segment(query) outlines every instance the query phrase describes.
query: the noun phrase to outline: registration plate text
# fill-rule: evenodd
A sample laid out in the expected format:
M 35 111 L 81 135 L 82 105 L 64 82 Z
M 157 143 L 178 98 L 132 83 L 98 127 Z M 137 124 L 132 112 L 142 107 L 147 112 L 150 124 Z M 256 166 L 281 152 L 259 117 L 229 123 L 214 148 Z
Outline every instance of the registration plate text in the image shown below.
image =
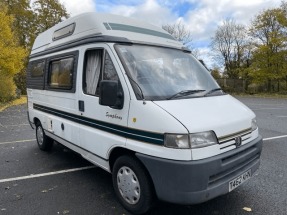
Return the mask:
M 231 181 L 229 183 L 229 192 L 230 192 L 236 188 L 244 182 L 250 178 L 251 178 L 251 169 L 246 172 L 237 177 Z

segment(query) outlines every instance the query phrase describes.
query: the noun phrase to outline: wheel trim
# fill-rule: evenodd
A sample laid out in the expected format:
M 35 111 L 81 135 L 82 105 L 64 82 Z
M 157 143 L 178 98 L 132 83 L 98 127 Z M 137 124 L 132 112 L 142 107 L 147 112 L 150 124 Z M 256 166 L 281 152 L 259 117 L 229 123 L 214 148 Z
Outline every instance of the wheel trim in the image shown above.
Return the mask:
M 117 181 L 118 189 L 123 199 L 128 203 L 133 205 L 137 203 L 139 201 L 141 193 L 139 181 L 136 175 L 133 170 L 128 167 L 124 166 L 118 170 L 117 177 Z
M 40 146 L 41 145 L 42 145 L 44 140 L 44 136 L 42 128 L 39 126 L 37 128 L 37 133 L 36 137 L 37 135 L 37 140 Z

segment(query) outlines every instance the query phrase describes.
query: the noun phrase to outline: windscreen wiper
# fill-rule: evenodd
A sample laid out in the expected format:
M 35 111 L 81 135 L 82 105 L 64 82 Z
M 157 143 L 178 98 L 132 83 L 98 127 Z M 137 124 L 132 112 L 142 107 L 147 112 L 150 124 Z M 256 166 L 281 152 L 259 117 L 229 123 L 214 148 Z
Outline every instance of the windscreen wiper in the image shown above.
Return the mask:
M 186 96 L 200 92 L 204 92 L 206 90 L 197 89 L 199 90 L 183 90 L 167 98 L 167 100 L 172 100 L 170 99 L 181 97 Z
M 220 88 L 215 88 L 207 92 L 204 96 L 206 96 L 213 93 L 214 92 L 218 91 L 222 91 L 222 89 Z

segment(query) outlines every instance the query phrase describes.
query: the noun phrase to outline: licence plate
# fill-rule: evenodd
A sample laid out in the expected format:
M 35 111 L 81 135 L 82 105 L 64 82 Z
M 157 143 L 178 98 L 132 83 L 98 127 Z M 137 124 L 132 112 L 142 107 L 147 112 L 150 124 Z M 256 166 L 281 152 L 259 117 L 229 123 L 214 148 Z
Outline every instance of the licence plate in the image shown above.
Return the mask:
M 230 192 L 236 188 L 244 182 L 250 178 L 251 178 L 251 169 L 246 172 L 237 177 L 231 181 L 229 183 L 229 192 Z

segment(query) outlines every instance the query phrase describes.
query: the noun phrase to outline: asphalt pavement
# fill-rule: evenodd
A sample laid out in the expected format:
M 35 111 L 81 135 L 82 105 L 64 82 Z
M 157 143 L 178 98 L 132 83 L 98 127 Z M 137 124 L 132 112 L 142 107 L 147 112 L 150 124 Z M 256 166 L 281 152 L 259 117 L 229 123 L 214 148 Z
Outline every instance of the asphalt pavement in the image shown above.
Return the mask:
M 35 140 L 35 130 L 32 130 L 27 120 L 26 105 L 9 108 L 0 113 L 0 214 L 19 215 L 42 214 L 83 214 L 87 215 L 102 214 L 129 214 L 117 201 L 113 191 L 111 175 L 100 168 L 94 166 L 75 153 L 61 146 L 56 144 L 51 152 L 47 153 L 39 150 Z M 183 206 L 160 202 L 149 214 L 156 215 L 188 215 L 205 215 L 230 214 L 287 215 L 287 110 L 287 99 L 238 98 L 256 113 L 260 132 L 264 139 L 261 165 L 255 176 L 230 193 L 202 204 L 190 206 Z

